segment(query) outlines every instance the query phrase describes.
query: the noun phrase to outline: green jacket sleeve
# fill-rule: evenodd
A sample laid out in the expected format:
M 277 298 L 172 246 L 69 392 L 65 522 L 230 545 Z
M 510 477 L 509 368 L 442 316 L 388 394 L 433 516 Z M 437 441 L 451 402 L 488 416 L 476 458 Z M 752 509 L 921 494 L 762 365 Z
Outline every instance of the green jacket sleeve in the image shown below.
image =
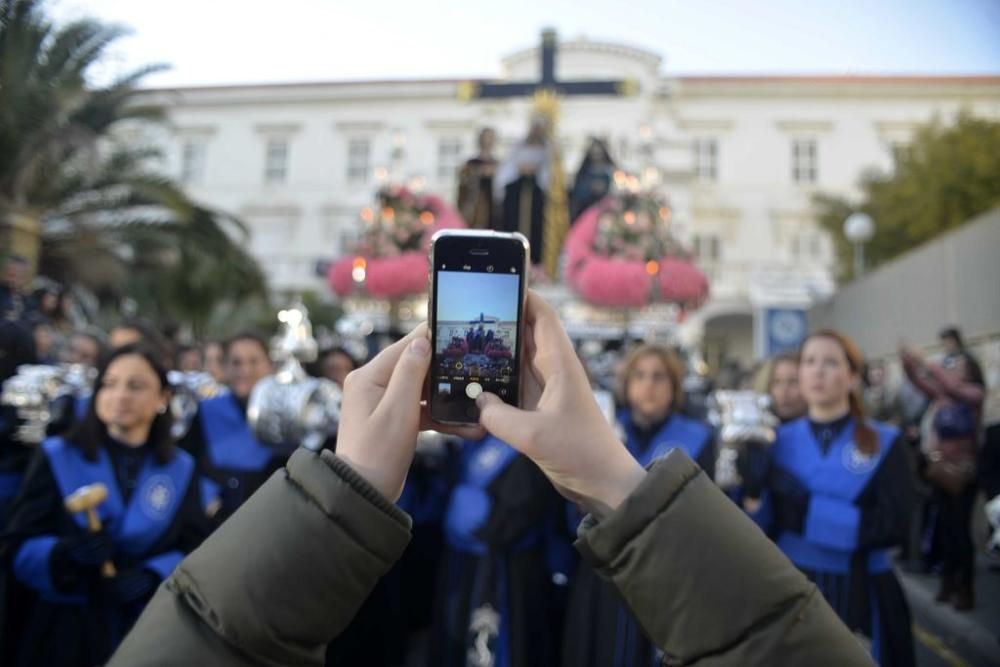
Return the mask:
M 649 637 L 665 652 L 664 664 L 709 667 L 728 665 L 866 665 L 873 665 L 857 638 L 844 626 L 816 589 L 684 453 L 677 450 L 652 466 L 640 487 L 614 512 L 599 522 L 588 516 L 581 527 L 576 547 L 602 575 L 612 580 Z
M 188 556 L 160 588 L 111 661 L 108 667 L 141 667 L 147 665 L 323 665 L 325 645 L 344 629 L 381 576 L 398 560 L 410 540 L 410 519 L 358 476 L 348 465 L 326 450 L 319 454 L 300 449 L 290 459 L 286 469 L 276 473 L 200 547 Z

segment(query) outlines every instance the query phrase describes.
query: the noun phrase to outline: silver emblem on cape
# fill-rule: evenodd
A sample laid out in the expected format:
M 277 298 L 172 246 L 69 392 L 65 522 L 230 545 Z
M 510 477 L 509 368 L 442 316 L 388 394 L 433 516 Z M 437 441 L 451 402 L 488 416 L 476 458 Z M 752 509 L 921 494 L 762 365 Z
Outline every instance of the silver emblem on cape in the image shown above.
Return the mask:
M 486 604 L 474 611 L 472 615 L 469 629 L 473 637 L 472 644 L 467 651 L 468 667 L 494 667 L 496 662 L 494 653 L 490 646 L 490 641 L 499 636 L 500 622 L 500 615 L 491 605 Z
M 165 518 L 173 503 L 176 493 L 174 482 L 168 475 L 156 475 L 149 478 L 143 486 L 140 498 L 140 508 L 146 516 L 154 520 L 161 520 Z
M 853 440 L 846 445 L 842 451 L 842 462 L 845 468 L 851 472 L 857 474 L 866 474 L 875 468 L 878 463 L 878 455 L 867 455 L 859 451 L 855 442 Z

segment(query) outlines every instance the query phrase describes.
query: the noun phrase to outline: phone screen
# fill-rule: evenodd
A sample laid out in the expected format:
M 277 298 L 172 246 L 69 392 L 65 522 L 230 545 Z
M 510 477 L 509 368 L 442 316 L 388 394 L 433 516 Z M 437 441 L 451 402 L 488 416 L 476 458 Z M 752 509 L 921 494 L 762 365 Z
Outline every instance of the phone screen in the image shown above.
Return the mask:
M 433 252 L 434 287 L 432 320 L 433 356 L 429 393 L 431 417 L 439 421 L 453 423 L 477 423 L 479 416 L 474 400 L 484 391 L 492 392 L 511 405 L 519 405 L 521 326 L 524 293 L 525 243 L 519 235 L 465 232 L 445 235 L 435 240 Z

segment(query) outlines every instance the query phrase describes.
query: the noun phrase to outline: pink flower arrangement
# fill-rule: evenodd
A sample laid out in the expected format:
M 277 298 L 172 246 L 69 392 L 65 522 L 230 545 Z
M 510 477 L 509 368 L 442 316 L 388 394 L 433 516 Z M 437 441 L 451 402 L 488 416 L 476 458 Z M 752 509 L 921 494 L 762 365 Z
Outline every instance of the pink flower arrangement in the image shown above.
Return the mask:
M 380 189 L 378 197 L 379 209 L 368 208 L 361 212 L 363 230 L 350 255 L 333 263 L 328 272 L 328 282 L 338 296 L 347 296 L 362 288 L 368 296 L 392 299 L 420 293 L 426 290 L 428 282 L 427 252 L 430 239 L 438 230 L 465 227 L 460 215 L 440 198 L 432 195 L 417 195 L 402 187 Z
M 708 297 L 708 281 L 669 232 L 667 221 L 669 210 L 654 199 L 627 195 L 606 198 L 580 215 L 569 234 L 566 244 L 566 280 L 587 301 L 595 305 L 613 307 L 641 307 L 656 299 L 677 303 L 683 307 L 697 307 Z

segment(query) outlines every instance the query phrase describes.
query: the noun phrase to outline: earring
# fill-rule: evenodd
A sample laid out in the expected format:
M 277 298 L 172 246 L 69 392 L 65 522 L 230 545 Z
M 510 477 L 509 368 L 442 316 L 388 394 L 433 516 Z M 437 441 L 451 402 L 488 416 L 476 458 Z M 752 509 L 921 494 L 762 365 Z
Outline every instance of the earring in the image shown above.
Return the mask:
M 162 415 L 166 413 L 167 411 L 167 407 L 166 405 L 162 405 L 158 410 L 158 414 Z

